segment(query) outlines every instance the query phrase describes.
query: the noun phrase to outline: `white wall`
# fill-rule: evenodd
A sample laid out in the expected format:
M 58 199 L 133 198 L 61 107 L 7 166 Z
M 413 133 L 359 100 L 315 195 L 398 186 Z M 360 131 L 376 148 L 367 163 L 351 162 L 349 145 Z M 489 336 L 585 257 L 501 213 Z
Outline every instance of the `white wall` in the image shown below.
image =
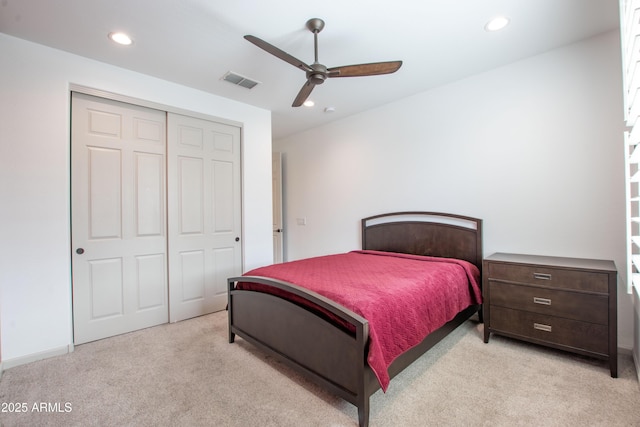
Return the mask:
M 5 367 L 56 353 L 65 352 L 72 343 L 70 245 L 70 92 L 70 85 L 80 85 L 242 123 L 243 127 L 243 231 L 244 267 L 248 269 L 270 263 L 272 259 L 271 202 L 271 116 L 270 112 L 192 89 L 0 34 L 0 50 L 2 57 L 0 76 L 0 299 L 2 358 Z
M 273 143 L 274 149 L 284 153 L 287 260 L 360 248 L 359 218 L 381 213 L 408 210 L 452 212 L 484 219 L 484 255 L 499 251 L 614 260 L 621 274 L 619 298 L 619 345 L 631 350 L 631 300 L 625 289 L 625 222 L 623 112 L 619 35 L 612 32 L 487 72 Z M 305 226 L 297 225 L 297 217 L 308 220 Z

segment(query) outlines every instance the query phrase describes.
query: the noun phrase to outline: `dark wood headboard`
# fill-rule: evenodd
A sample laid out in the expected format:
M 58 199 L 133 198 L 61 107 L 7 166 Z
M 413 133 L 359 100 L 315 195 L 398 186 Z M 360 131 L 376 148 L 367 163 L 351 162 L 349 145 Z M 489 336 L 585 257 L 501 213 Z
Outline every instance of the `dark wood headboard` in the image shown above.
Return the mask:
M 482 219 L 452 214 L 432 212 L 398 212 L 378 215 L 362 219 L 362 249 L 406 253 L 418 255 L 435 256 L 462 259 L 475 264 L 481 271 L 483 258 L 482 247 Z

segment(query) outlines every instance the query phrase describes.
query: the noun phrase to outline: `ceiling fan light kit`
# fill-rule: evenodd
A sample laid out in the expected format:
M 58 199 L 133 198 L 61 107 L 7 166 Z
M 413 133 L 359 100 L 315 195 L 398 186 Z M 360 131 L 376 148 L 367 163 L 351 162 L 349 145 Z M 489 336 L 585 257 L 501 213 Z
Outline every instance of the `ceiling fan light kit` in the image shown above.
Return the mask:
M 392 61 L 351 65 L 328 68 L 318 61 L 318 33 L 321 32 L 325 25 L 324 21 L 319 18 L 311 18 L 306 23 L 306 28 L 314 34 L 314 62 L 309 65 L 263 40 L 257 37 L 250 35 L 245 35 L 244 38 L 267 52 L 304 71 L 305 71 L 307 80 L 298 93 L 292 105 L 294 107 L 299 107 L 305 102 L 316 85 L 322 84 L 327 78 L 368 76 L 395 73 L 401 66 L 403 61 Z

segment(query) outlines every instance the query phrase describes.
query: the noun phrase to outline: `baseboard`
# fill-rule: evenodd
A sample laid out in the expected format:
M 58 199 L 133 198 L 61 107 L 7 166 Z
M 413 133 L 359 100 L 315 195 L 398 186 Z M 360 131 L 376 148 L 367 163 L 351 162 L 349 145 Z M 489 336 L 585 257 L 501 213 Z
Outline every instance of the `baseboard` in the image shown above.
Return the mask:
M 618 347 L 618 354 L 621 355 L 627 355 L 631 356 L 633 353 L 633 349 L 628 347 Z
M 4 360 L 1 362 L 2 366 L 0 369 L 1 373 L 3 369 L 6 370 L 18 366 L 30 363 L 52 357 L 63 355 L 68 353 L 73 350 L 71 350 L 70 346 L 66 346 L 58 348 L 32 354 L 11 359 Z

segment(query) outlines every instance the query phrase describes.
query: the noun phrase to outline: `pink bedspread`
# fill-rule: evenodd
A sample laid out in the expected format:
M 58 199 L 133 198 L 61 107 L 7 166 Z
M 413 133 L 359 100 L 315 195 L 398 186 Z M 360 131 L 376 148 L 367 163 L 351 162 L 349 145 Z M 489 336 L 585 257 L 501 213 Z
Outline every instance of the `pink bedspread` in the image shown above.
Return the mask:
M 338 303 L 365 318 L 369 323 L 369 347 L 368 362 L 379 381 L 382 388 L 385 392 L 389 384 L 388 367 L 399 355 L 418 344 L 429 334 L 451 320 L 458 313 L 473 304 L 481 304 L 482 298 L 479 283 L 479 270 L 472 264 L 461 260 L 372 251 L 354 251 L 347 253 L 317 257 L 263 267 L 247 272 L 246 276 L 262 276 L 287 281 L 314 291 Z

